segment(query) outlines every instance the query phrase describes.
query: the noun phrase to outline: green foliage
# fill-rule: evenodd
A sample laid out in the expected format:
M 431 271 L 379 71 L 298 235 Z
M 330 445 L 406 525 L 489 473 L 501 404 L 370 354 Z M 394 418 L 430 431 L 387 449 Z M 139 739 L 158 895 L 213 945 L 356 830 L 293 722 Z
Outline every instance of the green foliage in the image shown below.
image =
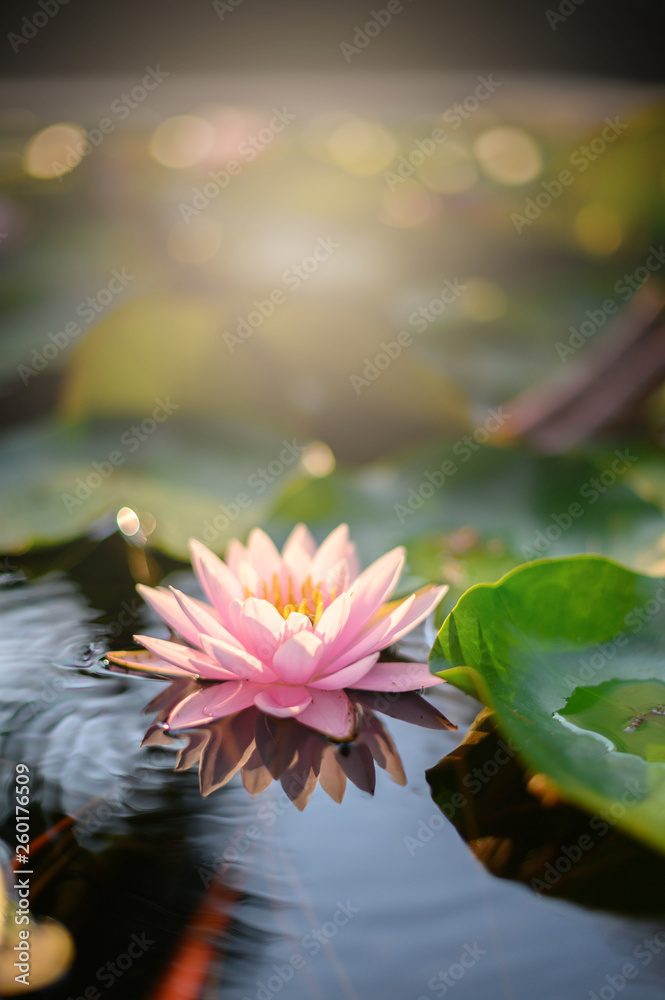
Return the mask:
M 594 555 L 539 561 L 514 570 L 497 583 L 477 585 L 465 594 L 444 622 L 431 654 L 431 663 L 445 679 L 469 693 L 473 692 L 495 712 L 499 729 L 512 741 L 525 765 L 548 776 L 564 798 L 597 815 L 597 823 L 617 826 L 655 847 L 665 851 L 665 581 L 629 571 L 611 561 Z

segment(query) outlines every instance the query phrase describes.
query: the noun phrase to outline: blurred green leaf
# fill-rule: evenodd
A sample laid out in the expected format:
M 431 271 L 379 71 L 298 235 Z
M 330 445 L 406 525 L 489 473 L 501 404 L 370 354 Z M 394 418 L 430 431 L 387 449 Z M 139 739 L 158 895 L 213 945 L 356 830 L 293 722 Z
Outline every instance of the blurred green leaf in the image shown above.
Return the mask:
M 658 507 L 637 495 L 612 473 L 601 483 L 598 479 L 615 461 L 615 453 L 600 451 L 596 457 L 542 457 L 477 445 L 471 429 L 472 446 L 462 438 L 391 462 L 376 463 L 358 470 L 346 469 L 325 478 L 297 481 L 291 486 L 270 521 L 272 531 L 285 533 L 292 521 L 303 519 L 323 531 L 342 521 L 348 521 L 366 559 L 378 557 L 388 546 L 407 542 L 413 572 L 431 579 L 444 577 L 461 591 L 478 581 L 497 579 L 515 565 L 538 557 L 597 552 L 644 569 L 652 565 L 656 543 L 665 533 L 665 517 Z M 452 475 L 441 475 L 446 461 L 454 465 Z M 576 506 L 576 517 L 568 514 L 572 503 Z
M 176 557 L 188 559 L 187 540 L 194 536 L 220 552 L 231 537 L 244 536 L 250 528 L 263 521 L 276 496 L 296 474 L 302 442 L 254 433 L 231 426 L 194 421 L 169 421 L 151 426 L 138 419 L 135 423 L 109 420 L 65 428 L 49 425 L 27 428 L 4 440 L 0 446 L 0 551 L 16 552 L 37 544 L 51 544 L 82 535 L 101 519 L 111 527 L 120 508 L 129 507 L 154 526 L 149 543 Z

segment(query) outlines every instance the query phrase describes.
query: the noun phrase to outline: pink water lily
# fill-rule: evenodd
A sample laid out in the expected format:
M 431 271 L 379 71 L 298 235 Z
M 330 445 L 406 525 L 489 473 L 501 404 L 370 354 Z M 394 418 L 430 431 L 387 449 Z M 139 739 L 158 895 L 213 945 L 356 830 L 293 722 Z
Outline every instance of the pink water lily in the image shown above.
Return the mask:
M 355 546 L 349 540 L 347 525 L 339 525 L 319 547 L 303 524 L 296 526 L 280 552 L 260 528 L 250 534 L 247 547 L 233 540 L 224 562 L 198 541 L 191 541 L 192 563 L 209 603 L 189 597 L 176 589 L 138 587 L 143 597 L 177 635 L 171 641 L 138 634 L 135 639 L 150 652 L 108 654 L 112 662 L 195 683 L 186 684 L 163 720 L 163 729 L 175 731 L 204 727 L 253 707 L 271 717 L 293 720 L 334 740 L 352 740 L 359 727 L 358 701 L 353 692 L 410 692 L 442 682 L 430 673 L 427 663 L 381 662 L 378 655 L 421 622 L 437 606 L 447 588 L 430 585 L 400 601 L 389 602 L 402 570 L 406 554 L 402 548 L 393 549 L 360 573 Z

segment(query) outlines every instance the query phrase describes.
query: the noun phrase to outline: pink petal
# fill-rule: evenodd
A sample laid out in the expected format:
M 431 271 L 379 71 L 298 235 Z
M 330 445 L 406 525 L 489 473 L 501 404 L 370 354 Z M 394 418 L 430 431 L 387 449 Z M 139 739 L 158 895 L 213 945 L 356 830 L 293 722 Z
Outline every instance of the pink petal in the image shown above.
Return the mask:
M 398 547 L 377 560 L 360 575 L 353 585 L 350 592 L 352 603 L 350 615 L 340 640 L 348 642 L 362 627 L 366 625 L 394 590 L 402 570 L 405 559 L 405 552 L 402 547 Z
M 319 546 L 313 559 L 311 568 L 312 580 L 316 583 L 320 580 L 325 580 L 329 569 L 346 556 L 349 545 L 349 524 L 340 524 Z
M 310 557 L 314 557 L 317 548 L 316 543 L 311 533 L 305 524 L 300 521 L 293 529 L 289 535 L 282 549 L 282 558 L 287 561 L 292 550 L 299 551 L 304 550 Z
M 288 684 L 302 684 L 309 680 L 315 671 L 323 651 L 323 644 L 320 638 L 305 629 L 288 638 L 279 648 L 273 658 L 273 667 L 278 673 L 281 679 Z
M 282 567 L 282 558 L 272 541 L 266 533 L 257 527 L 249 535 L 247 550 L 247 558 L 260 578 L 270 582 L 275 574 L 280 578 Z
M 311 704 L 301 711 L 298 716 L 298 721 L 312 728 L 337 739 L 349 738 L 353 735 L 356 719 L 354 707 L 343 691 L 326 691 L 309 688 L 312 699 Z
M 405 613 L 400 623 L 392 629 L 383 641 L 383 648 L 396 642 L 426 618 L 437 606 L 449 588 L 445 585 L 440 587 L 432 586 L 424 587 L 413 595 L 415 599 Z
M 346 556 L 346 560 L 348 565 L 350 577 L 350 581 L 354 582 L 358 576 L 360 571 L 360 564 L 355 544 L 349 542 L 349 544 Z
M 212 718 L 220 718 L 242 710 L 253 704 L 257 693 L 260 689 L 259 685 L 240 681 L 238 682 L 229 682 L 206 690 L 207 698 L 204 709 L 205 713 Z
M 447 586 L 440 587 L 428 586 L 413 594 L 387 614 L 379 613 L 379 617 L 375 624 L 355 638 L 346 650 L 339 654 L 331 667 L 338 668 L 347 664 L 356 658 L 387 647 L 396 642 L 425 618 L 437 605 L 447 590 Z
M 323 613 L 314 631 L 327 645 L 332 645 L 340 635 L 349 617 L 351 606 L 351 600 L 348 594 L 342 592 L 328 607 Z
M 316 544 L 311 534 L 304 524 L 299 524 L 294 527 L 282 549 L 282 558 L 286 569 L 295 580 L 304 580 L 310 572 L 311 562 L 316 550 Z M 286 585 L 286 580 L 282 579 L 282 585 Z
M 139 584 L 136 589 L 143 598 L 166 623 L 184 638 L 194 645 L 199 645 L 198 640 L 199 630 L 181 608 L 173 594 L 164 588 L 152 588 Z
M 380 662 L 370 669 L 359 681 L 355 686 L 361 690 L 388 691 L 412 691 L 442 683 L 442 679 L 435 676 L 431 673 L 427 664 L 407 662 Z
M 312 623 L 309 617 L 299 612 L 291 612 L 285 622 L 284 637 L 285 639 L 301 631 L 306 630 L 311 632 L 313 629 Z
M 369 672 L 376 662 L 379 654 L 375 653 L 361 659 L 354 663 L 335 672 L 308 682 L 309 687 L 321 690 L 338 690 L 349 687 L 356 687 L 363 688 L 365 675 Z
M 249 591 L 250 595 L 262 591 L 261 584 L 262 578 L 248 559 L 238 561 L 237 572 L 237 577 L 243 589 L 243 594 Z
M 297 715 L 312 702 L 312 697 L 307 688 L 301 686 L 295 687 L 275 687 L 265 689 L 256 694 L 254 701 L 256 707 L 268 714 L 278 717 L 292 717 Z
M 324 673 L 331 673 L 354 662 L 361 657 L 384 647 L 390 643 L 385 638 L 399 627 L 404 617 L 408 612 L 415 600 L 415 595 L 413 594 L 386 613 L 380 612 L 373 624 L 358 634 L 342 649 L 339 641 L 333 648 L 337 655 L 326 668 Z
M 236 678 L 257 683 L 270 683 L 276 679 L 275 673 L 255 657 L 248 653 L 214 638 L 203 636 L 201 638 L 204 651 L 225 669 L 232 672 Z
M 237 619 L 239 628 L 247 650 L 263 662 L 270 663 L 283 637 L 286 622 L 273 605 L 263 599 L 253 597 L 247 599 L 240 610 Z
M 240 645 L 233 635 L 211 613 L 212 609 L 208 610 L 198 601 L 171 587 L 170 589 L 178 604 L 197 630 L 197 634 L 204 634 L 212 636 L 239 647 Z
M 210 724 L 211 720 L 233 714 L 253 704 L 258 686 L 240 681 L 229 681 L 212 688 L 205 688 L 188 697 L 173 710 L 167 720 L 167 725 L 174 730 L 193 726 Z
M 239 564 L 247 561 L 247 549 L 236 539 L 232 539 L 229 543 L 226 554 L 226 563 L 233 574 L 237 577 Z
M 235 674 L 218 666 L 214 660 L 209 660 L 207 656 L 203 653 L 177 643 L 141 635 L 135 635 L 134 639 L 143 645 L 155 655 L 173 664 L 190 675 L 199 675 L 208 679 L 215 679 L 222 680 L 235 678 Z
M 327 570 L 321 585 L 324 593 L 331 595 L 334 591 L 338 594 L 349 590 L 352 581 L 352 577 L 348 561 L 345 557 L 341 559 Z
M 243 596 L 243 590 L 235 575 L 223 561 L 197 540 L 191 539 L 190 544 L 190 549 L 193 567 L 210 602 L 224 618 L 229 601 Z
M 208 724 L 211 718 L 203 713 L 204 702 L 206 697 L 206 692 L 202 690 L 190 695 L 181 702 L 172 710 L 167 719 L 167 725 L 171 728 L 175 729 L 198 725 Z M 235 682 L 228 681 L 229 684 L 234 684 Z

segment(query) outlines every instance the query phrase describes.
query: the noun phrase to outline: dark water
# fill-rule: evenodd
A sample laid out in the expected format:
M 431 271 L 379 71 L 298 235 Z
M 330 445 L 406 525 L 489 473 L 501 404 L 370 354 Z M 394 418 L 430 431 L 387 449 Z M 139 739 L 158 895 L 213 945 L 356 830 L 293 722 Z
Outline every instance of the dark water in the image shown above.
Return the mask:
M 32 580 L 25 580 L 20 559 L 5 569 L 0 590 L 0 747 L 3 815 L 0 835 L 9 852 L 14 853 L 14 770 L 16 762 L 28 763 L 33 783 L 32 838 L 70 816 L 75 820 L 35 853 L 31 907 L 36 918 L 54 917 L 70 930 L 77 944 L 77 958 L 67 978 L 34 996 L 52 998 L 196 998 L 322 1000 L 420 1000 L 451 995 L 457 1000 L 553 1000 L 594 997 L 650 1000 L 663 994 L 665 974 L 665 925 L 592 912 L 536 896 L 524 887 L 493 878 L 482 868 L 431 800 L 424 772 L 460 741 L 477 707 L 455 691 L 432 695 L 437 705 L 461 727 L 459 733 L 437 732 L 390 720 L 386 723 L 401 753 L 409 784 L 399 788 L 379 769 L 374 799 L 350 786 L 340 806 L 318 789 L 303 813 L 299 813 L 276 784 L 254 799 L 238 781 L 202 800 L 194 772 L 173 775 L 174 750 L 159 747 L 138 748 L 149 719 L 140 712 L 162 683 L 103 672 L 99 662 L 105 648 L 126 648 L 132 632 L 158 628 L 135 600 L 124 544 L 114 537 L 96 545 L 82 544 L 41 560 L 23 561 Z M 183 986 L 168 978 L 173 960 L 188 963 Z M 194 934 L 202 959 L 197 965 L 186 945 Z M 651 950 L 644 943 L 663 931 Z

